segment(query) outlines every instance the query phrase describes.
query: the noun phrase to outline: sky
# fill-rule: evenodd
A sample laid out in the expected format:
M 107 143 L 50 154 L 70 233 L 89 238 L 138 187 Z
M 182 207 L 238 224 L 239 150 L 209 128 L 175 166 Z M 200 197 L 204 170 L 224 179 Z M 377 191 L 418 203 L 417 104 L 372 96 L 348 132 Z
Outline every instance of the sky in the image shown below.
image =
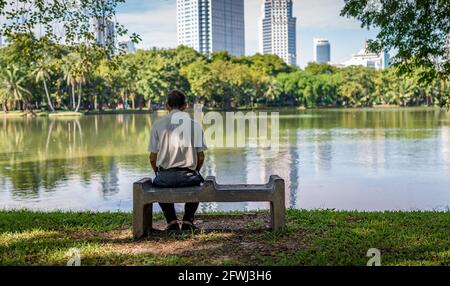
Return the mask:
M 365 40 L 376 37 L 376 31 L 361 28 L 360 24 L 357 20 L 341 17 L 340 12 L 344 4 L 344 0 L 294 0 L 294 15 L 297 19 L 297 60 L 300 67 L 305 67 L 307 63 L 313 60 L 313 38 L 327 38 L 331 44 L 331 62 L 340 63 L 350 59 L 351 55 L 356 53 L 364 47 Z M 127 2 L 119 5 L 117 15 L 117 21 L 126 26 L 130 33 L 137 33 L 141 36 L 142 42 L 136 46 L 144 49 L 152 47 L 169 48 L 177 46 L 176 15 L 176 0 L 125 0 Z M 252 55 L 259 52 L 258 25 L 261 18 L 261 8 L 264 0 L 245 0 L 246 50 L 246 55 Z

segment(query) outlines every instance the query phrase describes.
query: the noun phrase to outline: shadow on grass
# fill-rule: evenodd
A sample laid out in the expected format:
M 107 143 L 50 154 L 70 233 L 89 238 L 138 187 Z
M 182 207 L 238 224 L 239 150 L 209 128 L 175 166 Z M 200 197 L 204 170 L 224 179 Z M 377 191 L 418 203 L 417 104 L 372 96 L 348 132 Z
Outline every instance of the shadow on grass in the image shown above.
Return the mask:
M 280 232 L 268 231 L 268 214 L 264 213 L 237 220 L 205 220 L 199 224 L 204 230 L 193 233 L 184 233 L 177 235 L 169 235 L 162 231 L 157 231 L 139 241 L 134 241 L 131 235 L 130 214 L 78 214 L 78 220 L 70 214 L 28 214 L 14 232 L 14 225 L 5 226 L 0 223 L 0 265 L 64 265 L 68 259 L 66 253 L 71 248 L 79 248 L 83 265 L 356 265 L 365 266 L 369 258 L 365 256 L 369 248 L 378 248 L 382 252 L 382 265 L 450 265 L 450 213 L 369 213 L 318 211 L 299 211 L 289 210 L 287 229 Z M 21 213 L 18 217 L 23 217 L 26 213 Z M 160 221 L 160 227 L 165 225 Z

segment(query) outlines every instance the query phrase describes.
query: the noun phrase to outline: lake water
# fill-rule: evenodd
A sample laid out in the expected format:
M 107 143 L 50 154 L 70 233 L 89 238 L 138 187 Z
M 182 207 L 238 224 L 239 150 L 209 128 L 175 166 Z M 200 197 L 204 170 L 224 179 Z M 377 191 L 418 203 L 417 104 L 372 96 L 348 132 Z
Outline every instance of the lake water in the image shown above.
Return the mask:
M 343 210 L 447 210 L 450 206 L 450 114 L 436 109 L 315 110 L 300 111 L 287 109 L 280 111 L 280 152 L 275 158 L 266 157 L 264 150 L 256 148 L 226 149 L 209 149 L 203 174 L 217 176 L 219 183 L 266 183 L 270 174 L 278 174 L 286 180 L 286 195 L 287 205 L 294 208 L 311 209 L 329 208 Z M 76 118 L 0 119 L 0 209 L 10 209 L 23 208 L 41 210 L 63 210 L 130 211 L 132 207 L 132 183 L 144 177 L 153 176 L 148 163 L 147 147 L 151 125 L 160 115 L 111 115 L 87 116 Z M 267 208 L 266 203 L 240 203 L 234 204 L 212 203 L 201 205 L 201 210 L 251 210 Z

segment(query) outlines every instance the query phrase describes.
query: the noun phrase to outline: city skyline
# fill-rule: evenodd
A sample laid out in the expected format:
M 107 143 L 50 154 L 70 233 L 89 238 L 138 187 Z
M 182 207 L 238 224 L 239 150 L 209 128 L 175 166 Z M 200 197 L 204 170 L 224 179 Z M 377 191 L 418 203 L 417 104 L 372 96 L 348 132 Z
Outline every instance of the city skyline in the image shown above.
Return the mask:
M 328 0 L 306 0 L 300 1 L 294 0 L 293 13 L 297 19 L 297 64 L 301 67 L 305 67 L 307 63 L 313 61 L 313 38 L 327 38 L 333 45 L 331 56 L 333 62 L 343 62 L 348 60 L 363 47 L 365 39 L 376 37 L 376 31 L 370 31 L 360 28 L 360 23 L 356 20 L 344 18 L 339 16 L 340 11 L 344 4 L 344 1 Z M 143 40 L 140 44 L 136 45 L 137 48 L 173 48 L 178 45 L 177 36 L 176 0 L 159 0 L 144 2 L 136 0 L 129 0 L 124 4 L 118 6 L 117 20 L 131 31 L 140 34 Z M 252 55 L 259 52 L 259 23 L 261 19 L 261 6 L 264 0 L 245 0 L 245 37 L 246 55 Z

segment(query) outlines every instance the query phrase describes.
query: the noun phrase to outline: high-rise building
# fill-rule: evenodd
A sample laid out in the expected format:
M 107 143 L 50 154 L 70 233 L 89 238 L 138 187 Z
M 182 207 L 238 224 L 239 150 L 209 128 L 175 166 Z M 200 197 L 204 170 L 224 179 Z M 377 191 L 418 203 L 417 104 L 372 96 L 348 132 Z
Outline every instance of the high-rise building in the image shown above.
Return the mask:
M 108 19 L 102 18 L 94 18 L 93 20 L 92 18 L 93 26 L 93 30 L 96 41 L 97 44 L 102 46 L 104 47 L 108 47 L 114 49 L 116 41 L 115 29 L 115 25 L 114 22 Z
M 345 67 L 348 66 L 357 66 L 357 65 L 374 68 L 376 69 L 383 70 L 388 68 L 390 64 L 390 57 L 389 53 L 385 50 L 379 54 L 369 52 L 366 41 L 365 48 L 361 50 L 356 54 L 352 55 L 351 59 L 341 64 Z
M 262 54 L 273 54 L 277 55 L 281 58 L 288 64 L 297 64 L 296 45 L 296 25 L 297 19 L 293 15 L 293 0 L 265 0 L 263 7 L 263 16 L 261 24 L 260 49 Z
M 136 48 L 134 42 L 132 41 L 122 41 L 121 43 L 120 41 L 118 45 L 120 50 L 127 53 L 132 53 L 136 52 Z
M 321 64 L 326 63 L 330 63 L 331 61 L 331 46 L 328 40 L 326 39 L 314 39 L 314 62 Z
M 6 40 L 0 32 L 0 48 L 2 48 L 6 46 L 6 41 L 4 40 Z
M 177 0 L 177 24 L 178 44 L 187 46 L 207 55 L 219 51 L 228 51 L 231 55 L 240 56 L 245 55 L 245 33 L 244 10 L 244 0 Z

